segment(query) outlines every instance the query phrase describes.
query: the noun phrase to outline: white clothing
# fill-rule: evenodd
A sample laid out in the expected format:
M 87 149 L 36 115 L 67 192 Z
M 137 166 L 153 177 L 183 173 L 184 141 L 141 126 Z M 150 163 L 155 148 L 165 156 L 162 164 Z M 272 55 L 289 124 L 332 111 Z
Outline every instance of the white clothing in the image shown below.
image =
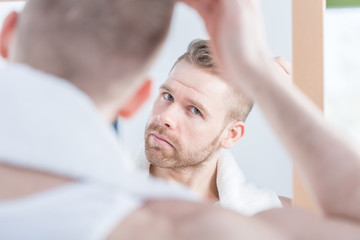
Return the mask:
M 0 72 L 0 162 L 46 171 L 82 180 L 94 180 L 113 184 L 119 182 L 121 176 L 118 172 L 124 162 L 118 160 L 126 157 L 119 147 L 118 141 L 112 132 L 111 127 L 100 115 L 94 104 L 89 97 L 67 81 L 32 69 L 24 65 L 11 65 Z
M 217 171 L 216 182 L 220 200 L 217 204 L 221 206 L 238 212 L 244 215 L 250 216 L 262 211 L 273 208 L 278 208 L 282 206 L 280 200 L 274 192 L 256 187 L 255 185 L 247 182 L 245 177 L 229 150 L 225 150 L 220 153 L 217 165 Z M 146 157 L 143 149 L 134 154 L 136 160 L 135 164 L 137 168 L 145 173 L 149 174 L 149 164 Z
M 38 170 L 76 179 L 79 183 L 69 184 L 13 201 L 0 201 L 0 239 L 104 239 L 115 225 L 146 200 L 153 198 L 180 198 L 190 200 L 196 199 L 186 188 L 173 187 L 152 178 L 144 178 L 142 174 L 135 172 L 127 172 L 129 160 L 124 148 L 120 146 L 111 125 L 107 123 L 101 117 L 90 98 L 70 83 L 64 80 L 38 71 L 24 65 L 13 64 L 0 71 L 0 163 Z
M 249 216 L 268 209 L 282 207 L 281 203 L 277 195 L 273 191 L 258 188 L 253 184 L 247 182 L 245 177 L 232 155 L 229 151 L 223 151 L 218 161 L 217 168 L 217 184 L 221 206 L 225 207 Z
M 75 183 L 59 187 L 23 198 L 10 201 L 6 201 L 0 202 L 0 238 L 5 240 L 44 239 L 58 240 L 71 239 L 81 239 L 94 240 L 106 238 L 121 220 L 131 212 L 142 204 L 141 198 L 135 198 L 116 191 L 116 189 L 107 189 L 103 186 L 98 186 L 95 184 Z

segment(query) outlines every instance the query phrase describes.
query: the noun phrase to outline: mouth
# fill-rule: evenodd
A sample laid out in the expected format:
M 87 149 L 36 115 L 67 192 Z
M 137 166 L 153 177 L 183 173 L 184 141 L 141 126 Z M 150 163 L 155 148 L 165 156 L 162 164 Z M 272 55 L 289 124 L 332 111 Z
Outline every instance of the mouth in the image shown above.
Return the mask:
M 175 147 L 168 141 L 163 137 L 157 134 L 152 133 L 151 135 L 150 133 L 150 136 L 151 140 L 162 146 L 169 146 L 173 148 Z

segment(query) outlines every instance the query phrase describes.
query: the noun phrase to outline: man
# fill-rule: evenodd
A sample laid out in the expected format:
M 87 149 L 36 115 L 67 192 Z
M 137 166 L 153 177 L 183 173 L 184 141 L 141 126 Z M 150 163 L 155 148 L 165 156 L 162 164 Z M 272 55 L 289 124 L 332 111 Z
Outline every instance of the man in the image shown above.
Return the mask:
M 25 63 L 33 68 L 15 66 L 1 74 L 1 105 L 2 119 L 1 134 L 7 136 L 1 138 L 1 170 L 0 237 L 6 239 L 204 239 L 293 239 L 304 234 L 323 236 L 327 233 L 349 234 L 346 239 L 360 236 L 358 226 L 310 216 L 303 217 L 295 216 L 292 211 L 280 211 L 289 215 L 285 218 L 273 211 L 270 218 L 265 216 L 250 218 L 219 208 L 213 208 L 206 204 L 167 199 L 173 197 L 185 196 L 180 190 L 170 194 L 171 189 L 164 190 L 161 184 L 142 180 L 134 174 L 121 172 L 117 163 L 123 156 L 109 127 L 98 114 L 99 109 L 103 116 L 111 118 L 121 106 L 125 106 L 131 95 L 142 82 L 134 65 L 145 71 L 162 39 L 156 26 L 168 24 L 172 8 L 170 0 L 156 4 L 155 0 L 137 1 L 65 1 L 29 0 L 20 20 L 16 25 L 17 15 L 11 14 L 4 27 L 1 40 L 1 52 L 13 60 Z M 210 28 L 214 22 L 223 23 L 242 12 L 251 1 L 212 1 L 202 3 L 201 7 L 197 6 Z M 121 65 L 116 57 L 104 62 L 104 56 L 117 55 L 111 40 L 116 33 L 115 43 L 122 40 L 128 48 L 135 47 L 131 54 L 125 50 L 117 56 L 125 56 L 128 61 Z M 248 12 L 230 26 L 230 30 L 241 31 L 245 20 L 258 20 L 251 7 Z M 206 15 L 208 10 L 218 7 L 222 11 L 225 5 L 225 14 L 214 14 Z M 145 47 L 150 40 L 153 49 L 143 52 L 137 47 Z M 245 40 L 256 39 L 250 31 L 248 36 L 241 35 Z M 47 45 L 54 41 L 56 47 L 69 46 L 68 50 Z M 248 57 L 243 51 L 237 52 L 236 57 Z M 71 83 L 54 76 L 66 75 Z M 30 57 L 19 50 L 28 50 L 33 53 Z M 143 43 L 134 46 L 132 37 Z M 21 135 L 14 130 L 23 125 Z M 103 73 L 100 82 L 96 68 Z M 22 140 L 19 136 L 26 138 L 22 146 L 17 140 Z M 307 224 L 307 232 L 300 228 L 302 224 Z M 327 234 L 326 239 L 334 238 L 334 234 Z M 39 42 L 44 35 L 49 41 Z M 248 42 L 244 45 L 252 46 L 258 43 Z M 44 45 L 45 52 L 37 52 L 44 49 L 35 44 Z M 151 201 L 152 196 L 164 199 Z M 77 61 L 70 61 L 69 56 L 74 56 Z M 19 88 L 24 84 L 27 92 Z M 33 69 L 35 64 L 42 72 Z M 27 116 L 29 121 L 19 121 Z M 121 29 L 127 33 L 118 35 Z M 98 31 L 103 31 L 105 35 L 100 36 Z M 67 101 L 65 106 L 61 105 L 61 101 Z M 74 45 L 68 46 L 71 38 Z M 58 60 L 66 66 L 60 67 Z M 103 16 L 110 16 L 101 22 Z M 66 28 L 70 35 L 64 35 Z M 23 44 L 28 47 L 18 49 Z M 77 31 L 80 25 L 83 32 Z M 6 139 L 15 145 L 7 144 Z M 122 39 L 125 34 L 128 41 Z M 20 38 L 23 33 L 27 38 Z M 47 17 L 43 20 L 41 13 Z M 126 68 L 119 72 L 121 66 Z M 91 83 L 84 84 L 85 79 Z M 31 41 L 37 37 L 39 41 Z
M 196 199 L 184 190 L 164 190 L 163 184 L 143 181 L 135 174 L 129 174 L 123 171 L 126 154 L 118 145 L 109 125 L 117 118 L 119 109 L 121 114 L 128 116 L 145 99 L 150 85 L 144 81 L 146 73 L 166 36 L 171 18 L 174 2 L 167 0 L 101 0 L 51 0 L 28 0 L 21 16 L 13 11 L 5 20 L 0 36 L 0 54 L 11 63 L 0 72 L 0 133 L 0 239 L 103 239 L 109 236 L 117 224 L 147 199 L 154 197 L 181 197 L 187 199 Z M 133 179 L 133 184 L 128 184 L 128 179 Z M 130 99 L 134 95 L 142 97 Z
M 204 40 L 195 40 L 190 43 L 186 52 L 178 58 L 171 71 L 166 82 L 161 85 L 159 94 L 153 105 L 151 116 L 146 128 L 145 139 L 146 158 L 142 154 L 137 165 L 153 176 L 172 182 L 179 182 L 189 187 L 204 199 L 220 203 L 221 206 L 226 207 L 246 215 L 252 215 L 260 211 L 281 206 L 279 199 L 274 193 L 258 189 L 253 185 L 246 183 L 245 178 L 231 154 L 222 150 L 231 148 L 243 137 L 245 129 L 245 121 L 253 106 L 253 102 L 240 91 L 236 91 L 222 79 L 219 72 L 209 46 L 209 42 Z

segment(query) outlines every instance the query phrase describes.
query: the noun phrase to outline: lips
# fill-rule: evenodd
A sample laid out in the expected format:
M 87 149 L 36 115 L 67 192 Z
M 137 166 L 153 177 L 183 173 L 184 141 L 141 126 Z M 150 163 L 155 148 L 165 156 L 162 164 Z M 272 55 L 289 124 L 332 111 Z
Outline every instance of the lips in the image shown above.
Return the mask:
M 174 147 L 170 142 L 160 135 L 159 134 L 151 133 L 150 136 L 151 137 L 153 138 L 153 142 L 154 141 L 161 145 L 168 145 L 174 148 Z

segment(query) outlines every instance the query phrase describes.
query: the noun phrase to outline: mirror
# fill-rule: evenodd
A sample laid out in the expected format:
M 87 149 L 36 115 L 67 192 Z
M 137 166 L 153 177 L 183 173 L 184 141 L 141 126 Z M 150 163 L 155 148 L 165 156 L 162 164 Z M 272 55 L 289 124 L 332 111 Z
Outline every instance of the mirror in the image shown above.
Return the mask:
M 232 149 L 232 153 L 249 181 L 261 187 L 271 189 L 280 195 L 290 197 L 292 196 L 292 169 L 291 162 L 289 157 L 275 135 L 266 122 L 257 107 L 255 106 L 247 121 L 245 137 Z M 203 24 L 197 13 L 183 4 L 179 3 L 176 8 L 169 36 L 159 58 L 151 70 L 150 75 L 155 82 L 151 99 L 131 121 L 125 120 L 121 120 L 119 126 L 122 140 L 134 151 L 142 147 L 145 124 L 148 118 L 152 103 L 157 93 L 159 85 L 166 80 L 167 75 L 176 59 L 185 51 L 187 46 L 193 39 L 200 38 L 208 38 Z M 291 0 L 261 0 L 265 20 L 268 40 L 274 56 L 283 56 L 290 60 L 292 59 L 291 26 L 292 21 L 291 6 Z M 21 10 L 25 2 L 0 2 L 0 24 L 11 10 Z M 0 59 L 0 66 L 5 64 Z
M 231 150 L 241 168 L 249 181 L 267 189 L 271 189 L 280 195 L 292 197 L 292 168 L 290 159 L 279 141 L 265 121 L 258 108 L 255 106 L 246 123 L 246 132 L 244 138 L 237 143 Z M 155 82 L 151 101 L 130 121 L 126 120 L 122 120 L 120 126 L 123 141 L 134 150 L 141 148 L 143 141 L 144 127 L 148 118 L 152 103 L 157 95 L 159 86 L 165 81 L 170 70 L 173 64 L 178 57 L 185 52 L 187 46 L 193 39 L 200 38 L 208 38 L 203 24 L 199 16 L 194 11 L 183 4 L 178 4 L 176 8 L 169 36 L 159 58 L 152 69 L 150 75 Z M 290 60 L 292 57 L 292 27 L 291 0 L 275 0 L 271 1 L 263 0 L 261 2 L 265 20 L 268 40 L 274 56 L 283 56 Z

